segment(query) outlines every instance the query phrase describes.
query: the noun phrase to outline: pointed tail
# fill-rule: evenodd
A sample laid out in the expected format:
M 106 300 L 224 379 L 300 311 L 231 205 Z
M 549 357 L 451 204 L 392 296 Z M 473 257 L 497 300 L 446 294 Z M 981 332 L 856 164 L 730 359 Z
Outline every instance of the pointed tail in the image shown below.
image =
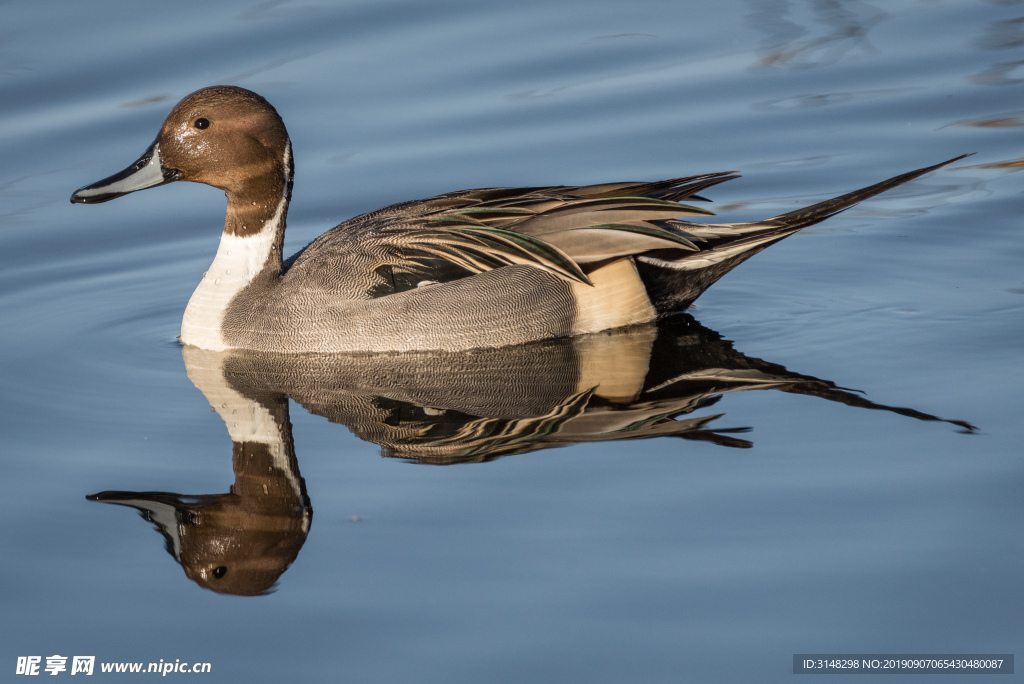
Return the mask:
M 796 230 L 818 223 L 864 200 L 910 181 L 930 172 L 951 164 L 971 155 L 972 153 L 958 156 L 950 160 L 902 174 L 861 189 L 757 223 L 762 224 L 775 224 Z
M 819 203 L 761 221 L 731 224 L 713 224 L 676 220 L 664 222 L 700 247 L 698 251 L 655 251 L 636 257 L 637 267 L 653 304 L 661 316 L 685 308 L 711 285 L 741 263 L 769 246 L 802 229 L 820 222 L 864 200 L 969 156 L 965 154 L 943 162 L 899 175 L 878 183 Z

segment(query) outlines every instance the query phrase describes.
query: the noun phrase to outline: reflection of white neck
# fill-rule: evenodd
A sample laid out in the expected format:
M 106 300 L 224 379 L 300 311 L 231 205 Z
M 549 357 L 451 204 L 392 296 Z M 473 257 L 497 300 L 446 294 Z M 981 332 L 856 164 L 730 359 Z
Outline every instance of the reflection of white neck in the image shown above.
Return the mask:
M 234 443 L 255 442 L 266 444 L 272 457 L 273 467 L 286 476 L 296 496 L 302 497 L 302 487 L 294 466 L 290 461 L 286 443 L 291 435 L 281 432 L 291 427 L 281 425 L 266 407 L 255 401 L 246 397 L 230 387 L 224 376 L 224 363 L 230 355 L 187 347 L 182 350 L 188 377 L 204 395 L 211 406 L 222 418 Z

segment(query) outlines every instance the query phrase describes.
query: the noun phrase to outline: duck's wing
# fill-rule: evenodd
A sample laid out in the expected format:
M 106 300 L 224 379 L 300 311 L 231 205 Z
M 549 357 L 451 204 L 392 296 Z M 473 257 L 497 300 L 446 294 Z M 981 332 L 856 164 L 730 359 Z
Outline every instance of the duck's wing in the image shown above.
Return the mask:
M 713 213 L 680 202 L 685 199 L 703 201 L 696 193 L 737 176 L 730 173 L 718 173 L 647 183 L 620 183 L 570 187 L 492 188 L 461 191 L 417 201 L 393 205 L 350 219 L 324 234 L 286 264 L 286 271 L 294 276 L 301 273 L 304 281 L 323 280 L 323 285 L 349 298 L 380 297 L 432 284 L 447 282 L 514 264 L 526 264 L 573 282 L 591 285 L 588 272 L 615 259 L 657 250 L 698 251 L 698 247 L 677 228 L 663 225 L 664 219 Z

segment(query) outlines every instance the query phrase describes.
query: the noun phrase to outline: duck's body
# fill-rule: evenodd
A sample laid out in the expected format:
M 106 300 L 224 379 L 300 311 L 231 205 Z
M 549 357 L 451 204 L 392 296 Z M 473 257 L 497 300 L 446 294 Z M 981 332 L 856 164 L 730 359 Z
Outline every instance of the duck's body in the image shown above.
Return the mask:
M 212 350 L 239 348 L 278 352 L 456 350 L 499 346 L 592 332 L 646 322 L 686 307 L 722 275 L 766 246 L 862 200 L 945 164 L 917 170 L 820 204 L 757 223 L 705 224 L 678 220 L 679 216 L 710 215 L 707 211 L 680 203 L 710 186 L 737 177 L 727 172 L 649 183 L 621 183 L 579 187 L 497 188 L 465 191 L 389 206 L 339 224 L 285 262 L 281 253 L 293 173 L 291 149 L 283 123 L 271 105 L 254 93 L 237 87 L 218 86 L 194 92 L 172 110 L 153 145 L 139 161 L 121 173 L 75 192 L 72 202 L 94 203 L 174 180 L 193 180 L 224 189 L 229 202 L 218 254 L 186 307 L 181 333 L 182 343 Z

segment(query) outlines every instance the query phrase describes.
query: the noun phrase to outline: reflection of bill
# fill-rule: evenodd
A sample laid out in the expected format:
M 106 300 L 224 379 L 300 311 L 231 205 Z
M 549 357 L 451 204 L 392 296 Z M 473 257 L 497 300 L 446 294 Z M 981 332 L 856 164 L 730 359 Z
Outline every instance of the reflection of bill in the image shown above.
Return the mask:
M 182 351 L 189 376 L 224 421 L 233 442 L 234 485 L 227 494 L 188 496 L 163 492 L 102 492 L 89 499 L 135 507 L 165 536 L 168 550 L 197 584 L 219 592 L 249 595 L 266 593 L 297 555 L 310 529 L 312 510 L 294 451 L 288 404 L 290 398 L 313 413 L 347 426 L 356 436 L 381 446 L 383 455 L 436 464 L 482 462 L 509 455 L 580 443 L 670 436 L 732 447 L 751 447 L 752 443 L 735 435 L 750 429 L 714 427 L 723 414 L 706 412 L 729 392 L 769 389 L 817 397 L 857 407 L 879 409 L 922 420 L 944 420 L 913 409 L 883 406 L 819 378 L 796 374 L 779 365 L 742 355 L 728 342 L 687 315 L 665 321 L 592 335 L 489 350 L 370 355 L 293 355 L 203 351 L 188 346 Z M 970 432 L 974 428 L 964 421 L 946 421 Z

